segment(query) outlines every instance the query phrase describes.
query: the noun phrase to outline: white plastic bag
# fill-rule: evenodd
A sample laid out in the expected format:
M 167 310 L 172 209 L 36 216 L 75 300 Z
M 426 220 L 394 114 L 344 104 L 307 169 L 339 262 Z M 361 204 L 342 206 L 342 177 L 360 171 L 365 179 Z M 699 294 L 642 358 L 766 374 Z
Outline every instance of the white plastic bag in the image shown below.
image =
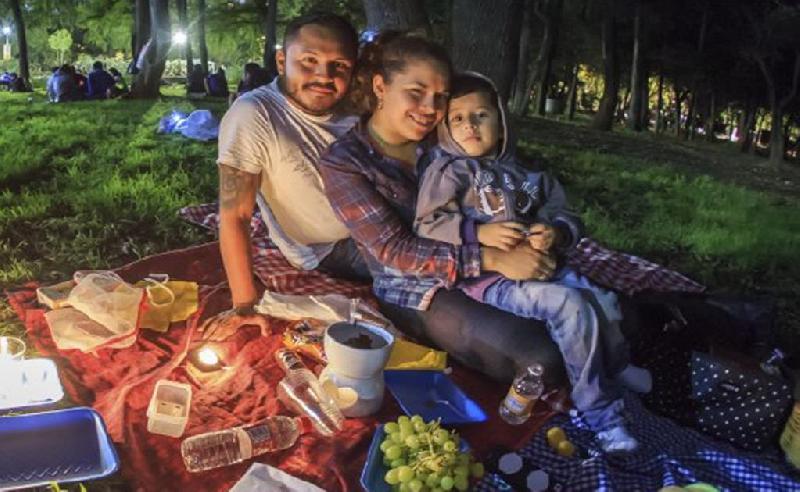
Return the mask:
M 100 344 L 111 343 L 117 346 L 121 343 L 132 344 L 135 340 L 138 319 L 140 308 L 144 294 L 144 289 L 130 285 L 113 272 L 101 272 L 99 273 L 90 273 L 80 278 L 77 284 L 70 293 L 68 301 L 71 306 L 85 315 L 91 320 L 103 326 L 108 331 L 104 333 L 94 327 L 91 331 L 92 337 L 107 338 L 105 342 Z

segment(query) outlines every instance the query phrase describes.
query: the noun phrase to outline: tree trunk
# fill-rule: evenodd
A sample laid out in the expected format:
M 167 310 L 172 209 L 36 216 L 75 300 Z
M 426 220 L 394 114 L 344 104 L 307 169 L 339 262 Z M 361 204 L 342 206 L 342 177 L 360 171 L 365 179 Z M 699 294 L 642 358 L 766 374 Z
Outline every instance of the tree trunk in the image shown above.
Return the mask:
M 538 83 L 538 87 L 536 91 L 535 109 L 537 114 L 541 116 L 545 116 L 545 107 L 551 82 L 552 64 L 554 58 L 557 50 L 561 15 L 563 4 L 563 0 L 547 0 L 544 12 L 542 18 L 545 24 L 545 30 L 542 43 L 537 61 Z
M 693 140 L 695 136 L 695 112 L 697 107 L 699 90 L 698 83 L 698 77 L 699 66 L 695 66 L 694 73 L 692 77 L 691 98 L 689 103 L 685 138 L 689 140 Z M 697 63 L 700 63 L 702 53 L 703 53 L 707 29 L 710 6 L 710 1 L 706 0 L 704 7 L 699 34 L 696 54 L 697 58 Z
M 659 69 L 657 95 L 656 118 L 655 117 L 656 125 L 656 129 L 655 127 L 656 134 L 662 133 L 664 129 L 664 116 L 663 118 L 664 104 L 663 90 L 664 88 L 663 79 L 663 75 Z
M 171 38 L 168 0 L 150 0 L 151 36 L 151 41 L 147 46 L 143 58 L 143 65 L 134 82 L 131 93 L 133 97 L 148 99 L 149 98 L 158 98 L 161 80 L 165 67 L 166 60 L 171 44 Z
M 517 71 L 513 85 L 512 93 L 510 97 L 508 106 L 511 113 L 517 116 L 524 116 L 526 112 L 530 97 L 532 86 L 529 82 L 529 71 L 535 74 L 536 70 L 531 70 L 530 49 L 530 42 L 533 30 L 533 25 L 534 17 L 533 13 L 534 5 L 538 0 L 525 0 L 523 7 L 523 12 L 520 39 L 520 46 L 517 63 Z
M 716 93 L 712 90 L 710 95 L 709 104 L 709 108 L 705 124 L 706 140 L 710 142 L 716 142 L 716 138 L 714 129 L 715 127 L 715 122 L 717 114 L 716 101 Z
M 643 11 L 643 0 L 637 0 L 635 9 L 634 26 L 634 36 L 630 86 L 632 91 L 627 121 L 627 127 L 632 130 L 638 132 L 642 131 L 642 104 L 643 100 L 642 93 L 642 78 L 646 79 L 646 75 L 644 71 L 643 34 L 642 23 Z
M 267 73 L 270 80 L 277 76 L 277 67 L 275 58 L 277 41 L 277 12 L 278 0 L 267 0 L 267 5 L 266 14 L 264 20 L 265 42 L 263 58 L 263 66 Z
M 135 12 L 134 16 L 135 28 L 135 46 L 133 59 L 134 61 L 138 60 L 142 49 L 150 37 L 150 28 L 151 24 L 150 13 L 150 8 L 148 0 L 136 0 L 135 5 Z
M 480 0 L 454 0 L 452 11 L 452 58 L 455 66 L 462 70 L 473 70 L 483 73 L 494 81 L 502 98 L 507 101 L 516 71 L 521 25 L 522 0 L 504 0 L 500 1 Z
M 430 37 L 432 33 L 430 24 L 424 6 L 425 2 L 421 0 L 363 0 L 367 21 L 367 29 L 371 31 L 379 31 L 389 29 L 413 31 Z M 515 43 L 519 41 L 517 37 Z
M 615 54 L 615 18 L 614 14 L 615 0 L 606 0 L 603 17 L 602 32 L 602 53 L 604 72 L 604 89 L 599 109 L 592 122 L 591 127 L 603 131 L 608 131 L 612 129 L 617 102 L 619 79 L 617 60 Z
M 649 90 L 649 72 L 647 63 L 645 61 L 643 71 L 643 76 L 640 81 L 641 85 L 640 95 L 641 97 L 641 103 L 640 122 L 642 130 L 647 131 L 649 130 L 650 113 L 649 106 L 650 93 Z
M 26 86 L 26 90 L 31 88 L 29 65 L 28 50 L 25 25 L 19 0 L 11 0 L 10 3 L 14 18 L 17 35 L 19 58 L 19 76 L 23 78 Z
M 187 0 L 176 0 L 176 4 L 178 12 L 179 25 L 179 29 L 186 34 L 186 43 L 184 49 L 184 53 L 186 64 L 187 84 L 188 82 L 188 77 L 194 66 L 191 45 L 191 38 L 189 35 L 189 25 L 187 11 Z
M 677 87 L 674 89 L 675 103 L 674 112 L 675 126 L 674 130 L 675 132 L 675 136 L 678 137 L 680 136 L 681 126 L 682 100 L 684 96 Z
M 206 0 L 198 0 L 197 3 L 197 15 L 198 13 L 197 22 L 198 46 L 200 59 L 200 63 L 205 73 L 208 73 L 209 66 L 208 57 L 208 52 L 205 33 L 206 7 Z
M 783 133 L 783 109 L 782 104 L 773 104 L 771 111 L 771 126 L 769 147 L 770 145 L 769 163 L 778 168 L 783 162 L 785 151 Z
M 567 106 L 567 114 L 568 120 L 573 120 L 575 115 L 577 103 L 577 91 L 579 80 L 578 72 L 579 73 L 580 64 L 576 63 L 573 69 L 570 84 L 568 95 Z

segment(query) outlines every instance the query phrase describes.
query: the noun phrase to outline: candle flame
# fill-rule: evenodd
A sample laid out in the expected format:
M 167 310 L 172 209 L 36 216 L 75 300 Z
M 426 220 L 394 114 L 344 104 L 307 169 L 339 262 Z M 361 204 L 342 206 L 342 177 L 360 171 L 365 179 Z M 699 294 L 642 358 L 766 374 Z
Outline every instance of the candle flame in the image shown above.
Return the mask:
M 198 361 L 205 365 L 209 366 L 213 366 L 219 364 L 219 357 L 215 351 L 209 347 L 205 347 L 198 351 L 197 355 Z

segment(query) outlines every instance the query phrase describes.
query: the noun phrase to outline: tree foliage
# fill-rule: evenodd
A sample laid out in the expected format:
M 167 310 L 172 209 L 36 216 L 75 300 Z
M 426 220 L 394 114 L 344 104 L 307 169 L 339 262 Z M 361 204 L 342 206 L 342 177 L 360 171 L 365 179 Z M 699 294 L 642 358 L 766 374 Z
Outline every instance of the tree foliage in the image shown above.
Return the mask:
M 58 52 L 59 60 L 59 65 L 63 64 L 64 60 L 64 53 L 71 48 L 73 40 L 72 36 L 68 30 L 62 28 L 56 31 L 49 36 L 48 41 L 49 47 Z

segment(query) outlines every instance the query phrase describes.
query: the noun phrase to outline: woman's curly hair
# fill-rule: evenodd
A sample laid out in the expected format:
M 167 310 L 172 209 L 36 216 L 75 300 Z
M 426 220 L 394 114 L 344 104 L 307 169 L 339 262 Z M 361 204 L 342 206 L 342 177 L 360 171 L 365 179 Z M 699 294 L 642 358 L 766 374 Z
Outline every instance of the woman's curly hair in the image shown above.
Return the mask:
M 372 113 L 377 105 L 377 100 L 372 88 L 374 75 L 381 74 L 386 82 L 390 83 L 394 75 L 404 71 L 409 61 L 428 61 L 439 65 L 449 81 L 453 71 L 452 64 L 448 55 L 443 47 L 418 35 L 400 31 L 385 31 L 380 34 L 372 41 L 363 46 L 359 55 L 348 98 L 350 108 L 358 114 Z

